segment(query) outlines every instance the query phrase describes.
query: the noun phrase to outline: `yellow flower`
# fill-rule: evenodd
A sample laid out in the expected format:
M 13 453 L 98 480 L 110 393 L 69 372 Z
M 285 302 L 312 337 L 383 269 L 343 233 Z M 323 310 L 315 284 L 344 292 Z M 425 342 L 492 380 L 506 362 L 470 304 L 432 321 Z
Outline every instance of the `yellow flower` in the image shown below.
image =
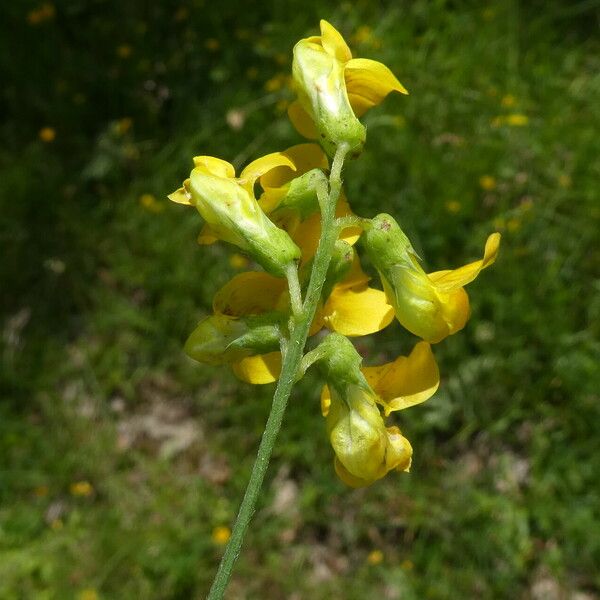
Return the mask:
M 502 106 L 507 107 L 511 107 L 515 105 L 516 101 L 515 97 L 510 94 L 506 94 L 508 95 L 503 96 L 501 100 L 501 102 Z
M 55 15 L 56 10 L 53 4 L 49 3 L 44 3 L 37 8 L 31 11 L 27 15 L 27 20 L 30 25 L 36 25 L 45 21 L 53 19 Z
M 53 142 L 56 136 L 56 130 L 51 127 L 43 127 L 38 134 L 40 140 L 46 143 L 50 143 Z
M 352 58 L 352 53 L 340 33 L 326 21 L 320 20 L 321 35 L 309 37 L 298 42 L 294 48 L 293 73 L 298 99 L 289 106 L 288 114 L 293 124 L 300 134 L 310 139 L 318 139 L 331 157 L 341 142 L 348 143 L 352 154 L 360 153 L 367 133 L 358 118 L 370 108 L 379 104 L 393 90 L 404 94 L 408 93 L 388 68 L 379 62 L 368 59 Z
M 98 600 L 99 596 L 95 589 L 91 588 L 87 588 L 80 591 L 77 597 L 77 600 Z
M 71 484 L 69 488 L 71 495 L 81 497 L 87 497 L 93 494 L 94 490 L 91 484 L 87 481 L 80 481 Z
M 370 258 L 379 272 L 389 301 L 394 307 L 396 317 L 401 324 L 412 333 L 431 343 L 437 343 L 449 335 L 455 333 L 464 327 L 470 314 L 469 301 L 464 286 L 474 280 L 482 270 L 495 262 L 500 242 L 500 233 L 495 233 L 489 236 L 486 242 L 483 258 L 454 270 L 446 270 L 427 274 L 420 265 L 416 254 L 410 243 L 394 219 L 388 215 L 382 214 L 372 220 L 372 226 L 364 233 L 364 243 Z
M 461 203 L 455 200 L 451 200 L 447 202 L 446 202 L 445 206 L 447 211 L 452 214 L 457 214 L 461 209 Z
M 381 563 L 383 561 L 384 557 L 383 552 L 377 549 L 370 552 L 367 557 L 367 562 L 371 565 L 377 565 Z
M 212 52 L 214 52 L 218 50 L 220 46 L 220 42 L 217 39 L 213 38 L 209 38 L 207 39 L 206 39 L 204 44 L 207 49 Z
M 129 57 L 132 53 L 132 47 L 126 44 L 122 44 L 117 47 L 116 52 L 119 57 L 125 59 Z
M 212 538 L 213 542 L 219 545 L 223 545 L 227 543 L 231 536 L 231 530 L 226 526 L 218 526 L 213 529 Z
M 278 167 L 285 166 L 294 169 L 294 163 L 282 153 L 276 152 L 255 160 L 246 167 L 236 179 L 234 166 L 224 160 L 207 156 L 193 157 L 195 167 L 182 187 L 169 195 L 169 199 L 177 203 L 195 206 L 209 227 L 203 229 L 198 240 L 201 244 L 212 243 L 218 239 L 234 244 L 251 255 L 266 270 L 278 276 L 283 276 L 288 265 L 300 257 L 300 250 L 292 241 L 288 234 L 273 223 L 262 210 L 254 196 L 254 184 L 261 176 Z
M 139 198 L 139 202 L 142 207 L 149 212 L 154 213 L 161 213 L 164 209 L 164 205 L 158 201 L 154 195 L 148 193 L 142 194 Z
M 505 122 L 510 126 L 519 127 L 527 125 L 529 121 L 528 117 L 526 115 L 518 113 L 513 113 L 515 114 L 510 114 L 505 117 Z
M 429 344 L 420 341 L 408 357 L 399 357 L 391 363 L 374 367 L 364 367 L 358 372 L 353 372 L 360 358 L 348 340 L 332 334 L 323 344 L 329 343 L 329 350 L 336 355 L 332 362 L 326 366 L 326 377 L 328 384 L 323 389 L 321 397 L 322 413 L 326 417 L 329 435 L 335 454 L 334 466 L 339 478 L 350 487 L 361 487 L 370 484 L 386 475 L 390 470 L 409 471 L 413 448 L 397 427 L 386 427 L 377 404 L 383 405 L 385 416 L 396 410 L 401 410 L 425 401 L 433 395 L 439 386 L 439 371 Z
M 393 308 L 388 303 L 384 292 L 368 287 L 369 278 L 362 270 L 356 256 L 351 269 L 343 280 L 333 286 L 331 293 L 321 304 L 311 326 L 310 335 L 314 335 L 323 328 L 349 336 L 362 336 L 377 332 L 389 325 L 394 317 Z M 289 310 L 289 298 L 286 281 L 262 272 L 247 272 L 237 275 L 215 294 L 213 301 L 214 314 L 240 319 L 252 315 L 262 315 L 275 311 L 285 312 Z M 254 384 L 265 384 L 277 381 L 281 368 L 281 355 L 277 350 L 263 354 L 258 354 L 231 361 L 233 370 L 236 376 L 244 381 Z
M 494 177 L 489 175 L 485 175 L 479 178 L 479 183 L 482 189 L 486 191 L 492 191 L 496 186 L 496 181 Z

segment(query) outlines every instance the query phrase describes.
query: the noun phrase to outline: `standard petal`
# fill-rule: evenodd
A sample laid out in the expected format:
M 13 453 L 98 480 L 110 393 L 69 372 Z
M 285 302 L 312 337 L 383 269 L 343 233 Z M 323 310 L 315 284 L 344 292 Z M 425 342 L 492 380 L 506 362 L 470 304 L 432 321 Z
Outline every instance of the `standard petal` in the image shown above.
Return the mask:
M 394 411 L 404 409 L 423 402 L 430 398 L 436 391 L 439 385 L 439 370 L 429 343 L 425 342 L 418 342 L 408 357 L 401 356 L 391 363 L 374 367 L 365 367 L 361 369 L 367 381 L 379 397 L 387 415 Z
M 231 316 L 239 316 L 260 314 L 276 309 L 282 295 L 287 289 L 286 279 L 278 278 L 263 272 L 244 272 L 234 277 L 215 294 L 213 301 L 213 308 L 215 313 Z
M 198 156 L 193 158 L 194 166 L 212 175 L 225 178 L 235 178 L 235 170 L 232 164 L 222 159 L 209 156 Z
M 368 59 L 358 58 L 350 60 L 346 65 L 344 73 L 348 96 L 349 100 L 356 115 L 361 117 L 368 109 L 381 103 L 388 94 L 393 91 L 409 94 L 387 66 L 380 62 Z
M 247 357 L 231 365 L 235 376 L 245 382 L 258 385 L 272 383 L 277 380 L 281 371 L 281 352 L 273 352 L 265 354 Z
M 346 336 L 360 336 L 372 334 L 383 329 L 394 320 L 394 309 L 387 301 L 385 292 L 364 286 L 358 288 L 334 289 L 325 304 L 323 314 L 325 325 L 330 329 Z
M 299 176 L 315 168 L 328 169 L 328 163 L 327 157 L 319 145 L 312 143 L 304 143 L 290 147 L 282 153 L 291 160 L 296 169 L 286 166 L 274 168 L 260 177 L 260 184 L 265 190 L 271 188 L 279 188 L 288 183 L 294 178 Z
M 320 40 L 323 47 L 328 53 L 344 63 L 352 59 L 352 54 L 350 49 L 342 36 L 330 23 L 325 20 L 320 20 L 321 38 Z
M 288 117 L 299 134 L 309 139 L 317 139 L 318 135 L 318 132 L 314 123 L 311 117 L 298 100 L 291 102 L 288 108 Z
M 466 285 L 474 280 L 483 269 L 491 265 L 495 262 L 498 253 L 501 236 L 501 234 L 497 232 L 490 235 L 487 239 L 485 246 L 484 255 L 482 259 L 471 263 L 454 270 L 448 270 L 435 272 L 428 275 L 429 279 L 434 282 L 437 289 L 444 292 L 449 292 Z
M 257 159 L 253 161 L 244 168 L 239 177 L 240 184 L 244 186 L 249 192 L 253 194 L 253 188 L 255 183 L 258 178 L 275 169 L 282 167 L 295 171 L 296 167 L 290 158 L 281 152 L 275 152 Z

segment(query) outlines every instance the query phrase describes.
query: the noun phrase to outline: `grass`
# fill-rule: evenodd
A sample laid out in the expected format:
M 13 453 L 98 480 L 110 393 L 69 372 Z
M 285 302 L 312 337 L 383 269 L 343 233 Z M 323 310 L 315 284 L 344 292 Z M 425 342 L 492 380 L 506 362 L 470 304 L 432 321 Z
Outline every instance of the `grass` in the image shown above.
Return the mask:
M 197 247 L 200 218 L 164 200 L 186 174 L 193 154 L 216 155 L 240 163 L 299 142 L 282 111 L 292 43 L 327 17 L 343 31 L 357 54 L 388 63 L 412 95 L 392 98 L 367 115 L 368 152 L 346 170 L 346 191 L 355 212 L 367 217 L 383 211 L 396 215 L 431 270 L 460 265 L 480 255 L 487 233 L 503 231 L 501 259 L 469 288 L 474 315 L 465 330 L 434 348 L 443 379 L 440 391 L 424 405 L 401 414 L 400 424 L 416 451 L 411 475 L 392 475 L 367 490 L 350 491 L 337 481 L 318 403 L 319 381 L 310 375 L 293 396 L 259 507 L 229 593 L 229 598 L 318 599 L 595 598 L 600 591 L 600 515 L 599 376 L 598 129 L 599 115 L 598 43 L 594 39 L 595 3 L 413 3 L 265 3 L 255 11 L 243 11 L 237 2 L 222 3 L 217 11 L 198 3 L 162 4 L 149 10 L 112 3 L 57 5 L 54 17 L 33 26 L 23 5 L 9 7 L 0 56 L 8 79 L 0 100 L 11 116 L 0 128 L 2 282 L 3 346 L 0 386 L 0 598 L 187 598 L 205 595 L 223 548 L 212 537 L 215 528 L 232 524 L 268 410 L 273 387 L 251 388 L 235 381 L 228 370 L 203 367 L 185 359 L 180 347 L 198 319 L 209 312 L 213 293 L 235 273 L 227 246 Z M 415 340 L 395 324 L 379 335 L 356 341 L 371 365 L 408 351 Z M 55 128 L 56 140 L 46 144 L 36 137 L 43 126 Z M 152 194 L 157 202 L 143 205 L 141 195 Z

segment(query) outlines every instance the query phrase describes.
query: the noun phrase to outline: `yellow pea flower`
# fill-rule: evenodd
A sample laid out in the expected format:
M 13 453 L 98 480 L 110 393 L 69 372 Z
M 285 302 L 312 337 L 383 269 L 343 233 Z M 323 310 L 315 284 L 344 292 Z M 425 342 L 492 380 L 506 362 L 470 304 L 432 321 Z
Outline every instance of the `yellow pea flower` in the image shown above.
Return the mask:
M 389 304 L 384 292 L 368 286 L 369 277 L 362 271 L 359 260 L 356 256 L 349 273 L 343 280 L 335 284 L 330 294 L 320 306 L 311 326 L 310 335 L 314 335 L 324 327 L 347 336 L 362 336 L 380 331 L 390 324 L 394 317 L 393 307 Z M 286 312 L 289 306 L 289 297 L 285 280 L 260 272 L 245 272 L 234 277 L 214 295 L 213 308 L 215 314 L 238 318 L 269 313 L 273 311 Z M 235 375 L 242 380 L 254 384 L 265 384 L 277 381 L 281 368 L 281 353 L 274 351 L 263 354 L 257 354 L 232 361 L 232 367 Z
M 284 165 L 294 169 L 293 163 L 281 153 L 272 153 L 250 163 L 236 179 L 234 166 L 224 160 L 207 156 L 201 156 L 193 158 L 195 167 L 181 188 L 169 195 L 169 199 L 177 203 L 195 206 L 210 228 L 209 233 L 201 233 L 200 242 L 211 242 L 219 239 L 233 244 L 252 255 L 255 260 L 268 271 L 278 276 L 284 276 L 287 265 L 300 258 L 300 250 L 293 242 L 287 233 L 278 227 L 268 218 L 260 207 L 254 195 L 254 183 L 264 174 L 270 170 Z
M 372 226 L 364 233 L 364 243 L 368 254 L 380 274 L 383 285 L 389 301 L 394 307 L 396 318 L 406 329 L 430 343 L 436 343 L 462 329 L 467 322 L 470 312 L 468 296 L 463 287 L 473 281 L 483 269 L 493 264 L 496 259 L 501 237 L 499 233 L 490 234 L 486 242 L 483 258 L 454 270 L 446 270 L 427 274 L 420 265 L 417 256 L 408 239 L 391 216 L 382 213 L 372 220 Z
M 408 94 L 406 90 L 389 69 L 381 63 L 370 59 L 352 58 L 352 53 L 340 33 L 324 19 L 320 23 L 321 35 L 300 40 L 295 46 L 292 70 L 298 99 L 289 105 L 288 114 L 294 126 L 300 134 L 310 139 L 319 139 L 328 154 L 333 156 L 338 145 L 343 142 L 349 144 L 351 155 L 357 155 L 362 150 L 366 137 L 365 127 L 357 119 L 370 108 L 379 104 L 392 91 Z
M 413 448 L 397 427 L 386 427 L 377 405 L 383 405 L 386 417 L 391 412 L 409 407 L 425 401 L 433 395 L 439 386 L 439 371 L 429 344 L 424 342 L 418 343 L 408 357 L 401 357 L 390 363 L 375 367 L 364 367 L 357 371 L 361 358 L 348 340 L 333 334 L 322 343 L 324 350 L 325 374 L 328 384 L 323 389 L 321 396 L 322 413 L 326 417 L 329 435 L 335 454 L 334 464 L 337 475 L 343 482 L 352 487 L 361 487 L 370 484 L 386 475 L 390 470 L 409 471 Z

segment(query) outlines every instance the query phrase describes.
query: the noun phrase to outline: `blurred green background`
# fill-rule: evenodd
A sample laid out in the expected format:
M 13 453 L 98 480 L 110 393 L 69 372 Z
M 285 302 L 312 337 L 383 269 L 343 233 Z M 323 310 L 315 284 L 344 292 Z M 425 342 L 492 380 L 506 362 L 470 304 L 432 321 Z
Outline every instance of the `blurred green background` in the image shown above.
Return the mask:
M 342 31 L 356 55 L 386 62 L 412 94 L 392 97 L 367 115 L 368 151 L 346 169 L 346 190 L 355 212 L 368 217 L 384 210 L 397 216 L 430 270 L 459 266 L 480 256 L 486 236 L 495 229 L 504 233 L 500 259 L 469 288 L 474 315 L 464 331 L 434 347 L 443 377 L 439 392 L 425 404 L 400 414 L 398 422 L 416 450 L 411 474 L 392 474 L 369 489 L 351 491 L 337 481 L 318 401 L 319 381 L 311 374 L 294 393 L 255 518 L 228 594 L 229 599 L 471 599 L 593 600 L 600 591 L 600 418 L 599 169 L 600 57 L 597 1 L 552 2 L 353 1 L 335 4 L 319 0 L 117 2 L 113 0 L 5 3 L 0 34 L 1 93 L 0 202 L 2 364 L 0 378 L 0 599 L 201 599 L 207 591 L 244 489 L 274 386 L 251 387 L 234 380 L 229 370 L 196 365 L 182 354 L 182 343 L 197 321 L 210 311 L 212 294 L 243 266 L 226 245 L 196 246 L 200 216 L 165 199 L 190 171 L 192 155 L 216 155 L 242 166 L 254 157 L 301 142 L 285 116 L 292 43 L 318 31 L 318 18 L 327 18 Z M 409 351 L 415 340 L 396 323 L 378 336 L 356 340 L 371 365 Z

